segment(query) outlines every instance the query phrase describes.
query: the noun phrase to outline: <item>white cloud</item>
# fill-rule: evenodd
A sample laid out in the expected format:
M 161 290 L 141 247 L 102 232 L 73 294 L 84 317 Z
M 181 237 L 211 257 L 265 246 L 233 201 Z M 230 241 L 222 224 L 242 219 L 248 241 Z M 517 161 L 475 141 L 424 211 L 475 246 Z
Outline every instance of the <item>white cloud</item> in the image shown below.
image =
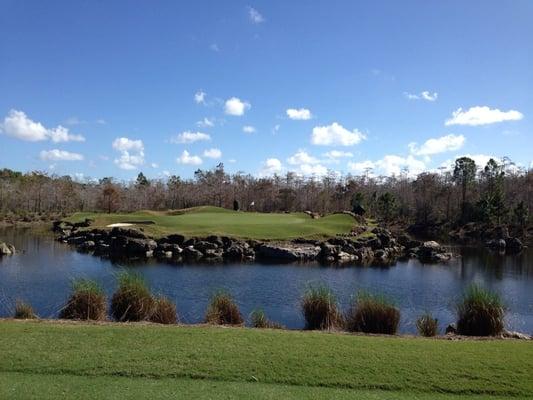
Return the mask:
M 236 163 L 237 161 L 238 160 L 231 158 L 233 159 L 229 159 L 228 162 L 231 163 Z
M 371 175 L 383 175 L 388 176 L 399 175 L 405 171 L 408 176 L 416 176 L 425 170 L 426 166 L 424 162 L 415 158 L 411 155 L 404 157 L 393 155 L 387 155 L 377 161 L 372 161 L 368 160 L 360 162 L 349 162 L 348 167 L 352 172 L 360 174 L 369 169 L 373 170 Z
M 312 133 L 311 142 L 316 145 L 321 145 L 332 146 L 336 145 L 347 146 L 354 146 L 367 137 L 356 129 L 350 131 L 336 122 L 335 122 L 328 126 L 318 126 L 314 128 Z
M 410 143 L 409 148 L 412 154 L 420 156 L 426 156 L 452 151 L 458 150 L 463 147 L 466 140 L 463 135 L 459 135 L 449 134 L 450 135 L 443 136 L 439 138 L 433 138 L 429 139 L 419 147 L 418 147 L 417 143 Z
M 303 164 L 301 165 L 300 166 L 300 170 L 303 175 L 310 175 L 323 176 L 327 174 L 328 172 L 328 168 L 320 164 L 316 164 L 312 165 L 308 164 Z
M 190 155 L 190 153 L 186 150 L 184 150 L 181 156 L 176 159 L 177 163 L 181 164 L 190 165 L 198 165 L 202 164 L 202 160 L 199 156 L 195 155 Z
M 206 93 L 200 90 L 201 91 L 196 92 L 194 96 L 194 101 L 198 104 L 205 104 Z
M 52 129 L 45 128 L 41 123 L 33 121 L 22 111 L 12 109 L 5 118 L 3 123 L 0 124 L 3 132 L 7 135 L 25 141 L 33 141 L 31 142 L 50 140 L 54 142 L 85 141 L 85 139 L 82 135 L 76 134 L 70 134 L 68 129 L 60 125 Z
M 210 141 L 211 139 L 210 135 L 205 133 L 199 132 L 195 132 L 185 131 L 174 137 L 170 139 L 171 143 L 178 144 L 186 144 L 193 143 L 199 141 Z
M 155 169 L 159 168 L 159 164 L 155 163 L 151 163 L 151 167 Z
M 264 18 L 257 10 L 251 7 L 248 8 L 249 13 L 249 17 L 252 23 L 258 24 L 264 22 L 265 19 Z
M 523 114 L 516 110 L 502 111 L 498 109 L 492 109 L 486 106 L 476 106 L 464 111 L 461 107 L 452 113 L 452 118 L 445 121 L 445 126 L 456 125 L 463 125 L 476 126 L 497 123 L 499 122 L 521 120 L 523 118 Z
M 349 157 L 353 157 L 353 153 L 349 152 L 341 151 L 337 150 L 334 150 L 324 153 L 324 156 L 331 159 L 345 158 Z
M 242 116 L 245 112 L 247 110 L 251 108 L 251 107 L 250 103 L 243 101 L 236 97 L 232 97 L 225 101 L 225 113 L 229 115 L 238 116 Z
M 215 122 L 214 118 L 210 118 L 204 117 L 201 121 L 197 121 L 196 124 L 198 127 L 203 128 L 207 128 L 212 127 L 214 126 Z
M 203 152 L 203 156 L 208 158 L 217 159 L 221 158 L 222 157 L 222 153 L 220 149 L 214 148 L 210 148 L 212 149 L 208 149 Z
M 120 157 L 114 160 L 115 163 L 119 168 L 127 170 L 133 170 L 144 164 L 144 145 L 142 140 L 135 140 L 124 137 L 114 139 L 112 146 L 116 151 L 120 152 Z
M 430 93 L 432 92 L 427 91 L 423 91 L 419 94 L 414 94 L 406 92 L 404 92 L 404 95 L 407 99 L 412 100 L 424 100 L 432 102 L 436 101 L 438 97 L 438 93 L 436 92 Z
M 310 155 L 305 151 L 304 150 L 300 150 L 286 160 L 291 165 L 313 164 L 317 164 L 321 161 L 316 158 Z
M 262 168 L 260 174 L 260 175 L 265 176 L 273 175 L 274 174 L 279 173 L 284 169 L 280 160 L 276 158 L 269 158 L 263 162 Z
M 278 133 L 280 130 L 281 126 L 280 124 L 276 124 L 273 128 L 272 130 L 272 134 L 274 134 L 274 135 Z
M 216 52 L 220 52 L 220 48 L 219 48 L 218 44 L 214 43 L 212 43 L 209 47 L 210 50 Z
M 295 120 L 308 120 L 312 118 L 311 110 L 303 108 L 297 109 L 291 108 L 286 110 L 286 113 L 289 118 Z
M 254 133 L 256 132 L 256 128 L 252 126 L 248 125 L 244 126 L 243 126 L 242 130 L 244 131 L 242 132 L 249 133 Z
M 40 152 L 40 156 L 41 160 L 46 161 L 80 161 L 84 159 L 84 155 L 67 151 L 56 149 L 46 151 L 44 150 Z

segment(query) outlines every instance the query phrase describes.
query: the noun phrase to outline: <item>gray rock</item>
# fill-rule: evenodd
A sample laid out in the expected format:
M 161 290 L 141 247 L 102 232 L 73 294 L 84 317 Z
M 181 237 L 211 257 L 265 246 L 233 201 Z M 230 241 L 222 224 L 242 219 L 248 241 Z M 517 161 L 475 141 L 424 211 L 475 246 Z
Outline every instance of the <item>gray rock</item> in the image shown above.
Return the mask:
M 319 253 L 320 249 L 313 246 L 301 246 L 295 247 L 288 245 L 260 244 L 256 250 L 256 253 L 258 257 L 266 259 L 274 259 L 284 261 L 308 261 L 316 259 Z
M 449 334 L 453 335 L 457 334 L 457 327 L 455 323 L 452 323 L 448 325 L 445 330 L 445 334 Z
M 15 247 L 6 243 L 2 242 L 0 242 L 0 256 L 9 256 L 15 254 Z
M 513 238 L 509 238 L 505 240 L 506 246 L 506 252 L 510 254 L 514 254 L 518 253 L 522 251 L 524 247 L 523 243 L 518 239 L 518 238 L 514 237 Z
M 503 338 L 507 338 L 525 340 L 531 340 L 532 338 L 532 336 L 522 333 L 516 331 L 512 331 L 504 330 L 501 335 Z
M 188 246 L 183 249 L 182 256 L 187 260 L 193 260 L 195 261 L 201 259 L 203 256 L 202 252 L 196 249 L 192 246 Z

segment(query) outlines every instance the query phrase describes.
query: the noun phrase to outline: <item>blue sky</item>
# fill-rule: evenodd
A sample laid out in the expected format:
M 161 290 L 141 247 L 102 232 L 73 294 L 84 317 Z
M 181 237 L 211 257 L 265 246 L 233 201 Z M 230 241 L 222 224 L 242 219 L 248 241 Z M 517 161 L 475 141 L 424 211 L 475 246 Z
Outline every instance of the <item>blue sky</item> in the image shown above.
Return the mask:
M 0 0 L 0 166 L 26 171 L 41 170 L 80 177 L 112 176 L 128 180 L 141 171 L 153 178 L 173 174 L 190 177 L 197 168 L 210 168 L 222 161 L 229 172 L 244 171 L 258 176 L 293 171 L 303 175 L 324 175 L 329 169 L 341 174 L 362 172 L 390 175 L 407 169 L 411 174 L 440 167 L 460 155 L 470 155 L 483 163 L 490 157 L 507 156 L 524 167 L 531 166 L 533 135 L 533 1 L 313 1 L 238 1 L 152 2 L 56 1 L 52 2 Z

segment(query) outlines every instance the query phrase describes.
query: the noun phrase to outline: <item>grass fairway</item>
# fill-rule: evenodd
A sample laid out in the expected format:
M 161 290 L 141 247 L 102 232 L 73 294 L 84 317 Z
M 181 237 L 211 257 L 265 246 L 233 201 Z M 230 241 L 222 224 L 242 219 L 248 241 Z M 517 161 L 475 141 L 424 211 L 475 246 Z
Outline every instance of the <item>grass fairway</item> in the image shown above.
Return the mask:
M 301 237 L 330 237 L 342 233 L 348 233 L 355 224 L 355 220 L 351 216 L 343 214 L 334 214 L 317 219 L 313 219 L 305 213 L 271 213 L 237 212 L 221 208 L 205 206 L 179 211 L 160 212 L 148 211 L 143 211 L 127 214 L 83 213 L 77 213 L 66 220 L 78 222 L 90 217 L 96 221 L 92 226 L 103 227 L 115 223 L 152 221 L 156 224 L 146 225 L 141 225 L 147 233 L 157 237 L 172 233 L 180 233 L 186 236 L 199 236 L 218 235 L 261 240 L 283 240 Z
M 0 321 L 0 398 L 36 398 L 43 399 L 72 398 L 142 398 L 159 399 L 172 397 L 209 399 L 220 398 L 299 399 L 303 398 L 414 399 L 468 399 L 531 398 L 533 394 L 533 344 L 525 341 L 459 341 L 359 336 L 308 332 L 189 326 L 171 326 L 115 324 L 94 325 L 78 323 L 11 321 Z

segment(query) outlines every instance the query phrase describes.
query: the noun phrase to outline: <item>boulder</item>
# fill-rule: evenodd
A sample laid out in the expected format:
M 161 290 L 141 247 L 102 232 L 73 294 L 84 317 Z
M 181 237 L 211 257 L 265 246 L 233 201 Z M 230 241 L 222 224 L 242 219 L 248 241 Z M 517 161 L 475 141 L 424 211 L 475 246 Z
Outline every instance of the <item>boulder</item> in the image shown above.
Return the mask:
M 457 327 L 455 323 L 451 323 L 446 327 L 445 332 L 446 335 L 453 335 L 457 334 Z
M 172 244 L 181 245 L 185 242 L 185 238 L 183 235 L 179 234 L 173 234 L 169 235 L 160 239 L 160 242 L 163 243 L 168 243 Z
M 505 244 L 506 242 L 506 252 L 510 254 L 514 254 L 518 253 L 522 251 L 524 247 L 523 243 L 517 238 L 516 237 L 512 237 L 507 239 L 506 238 Z
M 204 253 L 208 250 L 213 250 L 218 249 L 219 246 L 215 243 L 210 242 L 206 241 L 199 241 L 194 244 L 194 248 Z
M 533 339 L 532 336 L 522 333 L 516 331 L 512 331 L 504 330 L 501 335 L 503 339 L 504 338 L 507 338 L 525 340 L 529 340 Z
M 114 227 L 111 231 L 111 235 L 116 237 L 121 236 L 131 238 L 146 239 L 147 237 L 144 233 L 136 229 L 130 228 Z
M 89 251 L 94 249 L 96 245 L 94 241 L 90 240 L 88 240 L 80 244 L 78 248 L 81 250 L 85 251 Z
M 264 259 L 272 259 L 289 262 L 294 261 L 308 261 L 316 259 L 319 253 L 320 249 L 313 246 L 303 246 L 295 247 L 288 245 L 261 244 L 257 247 L 256 252 L 257 256 Z
M 452 253 L 448 252 L 438 243 L 434 241 L 427 241 L 417 248 L 412 250 L 418 259 L 423 263 L 436 263 L 449 261 L 453 257 Z
M 506 249 L 506 240 L 502 239 L 494 239 L 486 242 L 486 246 L 494 250 L 503 251 Z
M 187 260 L 195 261 L 200 260 L 203 256 L 202 252 L 196 249 L 192 246 L 188 246 L 183 249 L 182 256 Z
M 0 257 L 3 256 L 9 256 L 15 254 L 15 247 L 12 245 L 2 242 L 0 242 Z

